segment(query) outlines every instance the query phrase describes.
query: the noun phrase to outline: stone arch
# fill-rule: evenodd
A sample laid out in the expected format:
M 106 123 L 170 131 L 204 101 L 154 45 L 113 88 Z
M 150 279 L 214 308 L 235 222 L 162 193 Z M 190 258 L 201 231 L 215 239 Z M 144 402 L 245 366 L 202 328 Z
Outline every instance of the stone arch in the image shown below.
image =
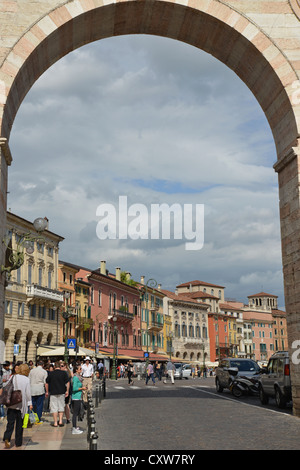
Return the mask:
M 2 76 L 7 77 L 4 84 L 6 98 L 3 103 L 3 113 L 1 121 L 1 136 L 8 139 L 16 113 L 22 101 L 33 84 L 44 71 L 65 55 L 83 45 L 97 40 L 113 36 L 129 34 L 146 34 L 164 36 L 188 43 L 211 54 L 230 68 L 244 81 L 257 99 L 266 116 L 272 130 L 279 160 L 290 148 L 296 146 L 299 135 L 294 109 L 290 99 L 295 91 L 291 86 L 298 78 L 291 64 L 271 39 L 251 21 L 232 7 L 215 0 L 205 0 L 180 2 L 159 0 L 140 2 L 127 0 L 120 2 L 110 1 L 105 6 L 91 7 L 89 0 L 74 0 L 65 3 L 50 12 L 33 25 L 16 43 L 4 61 L 1 68 Z

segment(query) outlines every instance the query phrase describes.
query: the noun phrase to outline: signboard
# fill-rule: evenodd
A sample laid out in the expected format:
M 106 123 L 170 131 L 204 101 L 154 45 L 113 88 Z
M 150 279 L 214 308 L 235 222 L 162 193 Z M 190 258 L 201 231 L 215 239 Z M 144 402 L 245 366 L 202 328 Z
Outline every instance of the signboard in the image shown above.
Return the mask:
M 144 352 L 144 358 L 149 358 L 150 356 L 149 352 Z
M 70 349 L 75 349 L 76 347 L 76 339 L 72 338 L 73 339 L 68 339 L 67 342 L 67 348 Z
M 19 350 L 20 346 L 19 344 L 14 344 L 14 355 L 18 355 L 19 354 Z

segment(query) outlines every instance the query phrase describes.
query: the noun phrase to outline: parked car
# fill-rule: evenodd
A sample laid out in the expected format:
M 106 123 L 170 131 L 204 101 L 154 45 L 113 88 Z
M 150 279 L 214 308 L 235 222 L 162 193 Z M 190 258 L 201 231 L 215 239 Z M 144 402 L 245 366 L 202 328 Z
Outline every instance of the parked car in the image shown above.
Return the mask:
M 182 368 L 182 378 L 189 379 L 189 378 L 191 375 L 191 365 L 189 364 L 184 364 Z
M 269 400 L 269 397 L 274 397 L 276 404 L 279 408 L 284 408 L 288 402 L 292 400 L 290 372 L 290 365 L 289 356 L 287 351 L 281 351 L 272 355 L 269 361 L 265 371 L 260 378 L 259 396 L 262 404 L 267 404 Z
M 239 375 L 247 377 L 251 377 L 256 374 L 260 372 L 260 368 L 256 362 L 250 359 L 226 358 L 221 360 L 219 365 L 216 370 L 216 377 L 215 381 L 217 392 L 221 393 L 225 387 L 226 388 L 230 389 L 232 381 Z
M 174 363 L 176 369 L 174 374 L 174 378 L 179 378 L 181 380 L 183 378 L 182 367 L 183 369 L 183 364 L 181 363 Z

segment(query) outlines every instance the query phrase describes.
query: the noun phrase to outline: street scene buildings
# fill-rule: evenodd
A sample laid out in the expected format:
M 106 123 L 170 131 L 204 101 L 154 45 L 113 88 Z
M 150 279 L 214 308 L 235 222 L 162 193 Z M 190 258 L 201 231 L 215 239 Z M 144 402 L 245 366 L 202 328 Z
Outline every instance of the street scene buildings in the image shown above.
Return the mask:
M 78 347 L 86 348 L 97 357 L 97 353 L 116 358 L 124 362 L 130 359 L 164 361 L 170 358 L 174 361 L 195 363 L 201 367 L 217 365 L 220 359 L 227 356 L 252 358 L 263 363 L 277 350 L 287 350 L 287 331 L 285 311 L 278 309 L 277 295 L 263 292 L 248 295 L 248 304 L 225 297 L 225 286 L 198 280 L 192 280 L 173 287 L 175 291 L 165 290 L 153 279 L 143 274 L 139 280 L 133 280 L 130 273 L 117 266 L 112 274 L 107 268 L 106 261 L 99 261 L 99 269 L 93 270 L 59 259 L 59 246 L 65 238 L 51 232 L 48 226 L 41 236 L 32 223 L 8 211 L 7 218 L 7 241 L 8 251 L 22 253 L 23 263 L 7 275 L 5 310 L 5 360 L 35 360 L 44 348 L 49 349 L 64 345 L 68 339 L 73 339 Z M 30 241 L 25 250 L 24 239 L 26 233 Z

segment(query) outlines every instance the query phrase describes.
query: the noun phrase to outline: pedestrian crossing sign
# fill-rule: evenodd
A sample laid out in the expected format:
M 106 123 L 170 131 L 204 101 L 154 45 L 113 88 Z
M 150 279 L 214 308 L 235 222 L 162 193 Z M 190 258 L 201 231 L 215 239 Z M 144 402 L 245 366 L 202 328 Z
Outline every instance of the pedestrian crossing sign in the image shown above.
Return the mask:
M 68 339 L 67 342 L 67 348 L 70 349 L 75 349 L 76 347 L 76 339 L 72 338 L 73 339 Z

